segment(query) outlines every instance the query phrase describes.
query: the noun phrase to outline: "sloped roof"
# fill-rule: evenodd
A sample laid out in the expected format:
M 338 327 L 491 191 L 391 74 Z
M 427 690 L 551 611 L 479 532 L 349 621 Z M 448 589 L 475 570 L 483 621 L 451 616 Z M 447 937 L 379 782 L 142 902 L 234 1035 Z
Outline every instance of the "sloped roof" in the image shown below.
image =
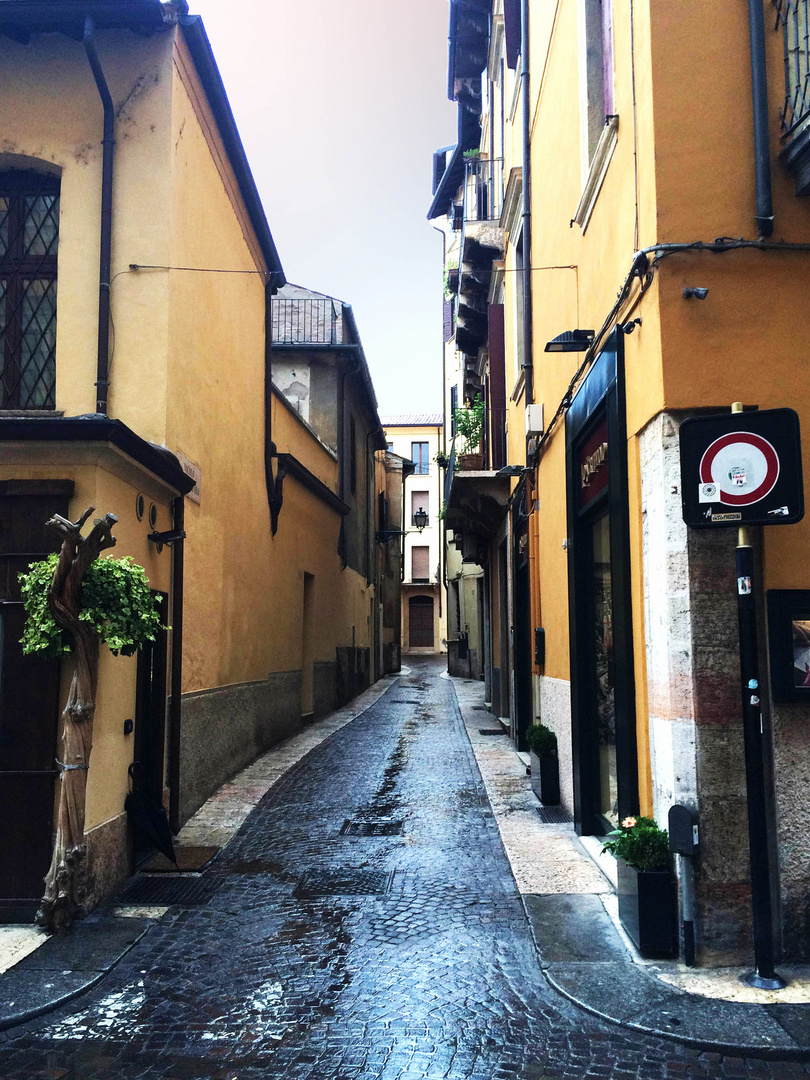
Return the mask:
M 390 427 L 413 426 L 428 426 L 435 427 L 443 425 L 443 416 L 439 413 L 430 413 L 426 414 L 417 414 L 383 415 L 380 419 L 383 428 Z

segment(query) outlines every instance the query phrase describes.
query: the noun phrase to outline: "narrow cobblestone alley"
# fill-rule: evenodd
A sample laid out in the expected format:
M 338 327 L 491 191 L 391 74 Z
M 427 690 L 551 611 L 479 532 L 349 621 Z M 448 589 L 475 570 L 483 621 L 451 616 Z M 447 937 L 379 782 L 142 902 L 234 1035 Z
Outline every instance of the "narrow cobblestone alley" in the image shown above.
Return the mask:
M 544 982 L 515 885 L 449 681 L 441 678 L 439 661 L 420 661 L 368 710 L 309 754 L 271 789 L 201 880 L 199 903 L 171 908 L 95 990 L 65 1008 L 0 1035 L 0 1075 L 6 1080 L 111 1080 L 119 1078 L 354 1080 L 537 1080 L 547 1077 L 788 1077 L 808 1075 L 804 1064 L 723 1058 L 666 1041 L 656 1041 L 601 1023 L 564 1001 Z

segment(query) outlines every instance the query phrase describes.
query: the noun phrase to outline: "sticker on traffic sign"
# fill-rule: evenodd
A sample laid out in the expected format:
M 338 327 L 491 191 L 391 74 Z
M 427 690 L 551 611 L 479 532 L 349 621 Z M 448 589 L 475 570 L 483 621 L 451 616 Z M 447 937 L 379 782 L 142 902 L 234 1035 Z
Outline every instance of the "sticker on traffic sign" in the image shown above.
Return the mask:
M 793 409 L 781 408 L 689 417 L 680 425 L 681 493 L 684 521 L 694 528 L 731 527 L 737 525 L 778 525 L 795 523 L 803 518 L 804 506 L 799 419 Z
M 776 451 L 770 442 L 759 435 L 749 431 L 740 431 L 727 434 L 715 440 L 706 450 L 700 463 L 701 501 L 717 501 L 729 506 L 749 506 L 762 500 L 772 491 L 779 477 L 780 465 Z M 703 489 L 715 486 L 716 490 L 711 500 L 704 496 Z

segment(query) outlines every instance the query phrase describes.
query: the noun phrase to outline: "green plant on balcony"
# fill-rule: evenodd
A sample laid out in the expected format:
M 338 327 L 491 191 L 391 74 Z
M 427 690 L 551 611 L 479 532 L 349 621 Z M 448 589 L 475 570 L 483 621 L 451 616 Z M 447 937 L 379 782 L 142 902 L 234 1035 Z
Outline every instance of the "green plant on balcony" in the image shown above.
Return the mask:
M 485 419 L 485 407 L 481 395 L 478 394 L 473 402 L 465 407 L 456 409 L 454 415 L 456 435 L 461 437 L 463 441 L 461 454 L 471 454 L 476 452 L 480 445 Z
M 454 295 L 454 291 L 450 286 L 450 272 L 458 269 L 459 263 L 458 258 L 450 257 L 445 263 L 443 273 L 443 289 L 445 298 L 450 299 Z

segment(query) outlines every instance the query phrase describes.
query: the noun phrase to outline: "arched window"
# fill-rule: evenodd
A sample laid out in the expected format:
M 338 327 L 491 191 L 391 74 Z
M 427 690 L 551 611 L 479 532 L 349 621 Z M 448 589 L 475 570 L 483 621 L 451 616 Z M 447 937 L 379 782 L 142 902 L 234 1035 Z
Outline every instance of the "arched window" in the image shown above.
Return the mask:
M 0 407 L 7 409 L 53 409 L 55 405 L 55 369 L 57 257 L 59 218 L 59 179 L 55 176 L 20 170 L 0 173 L 0 333 L 2 337 L 0 356 Z

